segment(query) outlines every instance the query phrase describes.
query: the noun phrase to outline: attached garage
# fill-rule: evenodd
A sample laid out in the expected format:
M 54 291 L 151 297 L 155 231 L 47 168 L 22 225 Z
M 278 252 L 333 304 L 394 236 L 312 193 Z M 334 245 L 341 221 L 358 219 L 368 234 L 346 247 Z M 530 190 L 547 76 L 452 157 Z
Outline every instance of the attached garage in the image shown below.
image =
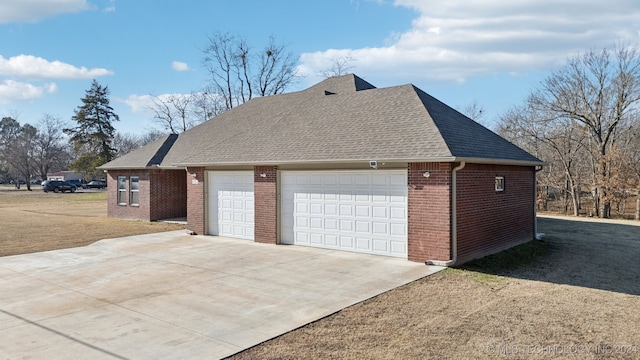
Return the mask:
M 281 243 L 309 246 L 407 258 L 407 170 L 363 170 L 361 171 L 281 171 Z
M 140 210 L 178 216 L 186 212 L 188 232 L 246 239 L 265 244 L 291 244 L 396 257 L 446 266 L 458 264 L 532 240 L 535 236 L 535 173 L 543 164 L 540 160 L 411 84 L 379 88 L 352 74 L 330 77 L 304 90 L 270 96 L 256 97 L 180 134 L 169 135 L 102 166 L 109 174 L 109 216 L 124 218 L 138 216 L 149 219 Z M 147 187 L 141 186 L 140 200 L 146 194 L 155 199 L 126 207 L 118 200 L 118 187 L 114 185 L 119 176 L 138 177 L 161 170 L 164 176 L 150 179 Z M 171 175 L 181 173 L 187 177 L 180 181 Z
M 254 239 L 254 192 L 253 171 L 208 171 L 208 190 L 209 197 L 208 204 L 209 234 L 223 236 L 252 240 Z

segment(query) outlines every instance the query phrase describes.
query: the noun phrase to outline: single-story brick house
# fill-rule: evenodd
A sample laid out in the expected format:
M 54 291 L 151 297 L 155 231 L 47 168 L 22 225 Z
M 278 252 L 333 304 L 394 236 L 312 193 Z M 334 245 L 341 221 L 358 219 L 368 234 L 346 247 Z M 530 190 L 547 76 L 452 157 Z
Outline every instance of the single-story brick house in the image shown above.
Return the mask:
M 102 166 L 108 176 L 108 213 L 109 217 L 152 221 L 166 218 L 187 217 L 187 229 L 195 233 L 233 237 L 273 244 L 293 244 L 406 258 L 410 260 L 447 265 L 469 261 L 534 239 L 536 233 L 535 208 L 536 171 L 543 165 L 540 160 L 412 85 L 378 88 L 351 74 L 329 78 L 303 91 L 253 99 L 179 135 L 170 135 Z

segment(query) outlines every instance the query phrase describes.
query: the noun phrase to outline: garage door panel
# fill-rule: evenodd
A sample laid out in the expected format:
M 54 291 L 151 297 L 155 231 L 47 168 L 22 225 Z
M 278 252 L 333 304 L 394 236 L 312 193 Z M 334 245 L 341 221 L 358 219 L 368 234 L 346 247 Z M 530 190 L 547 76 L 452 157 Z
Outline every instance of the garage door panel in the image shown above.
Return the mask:
M 374 170 L 370 171 L 282 171 L 281 176 L 281 227 L 281 239 L 282 243 L 306 245 L 401 257 L 407 257 L 407 187 L 407 170 Z M 307 222 L 302 222 L 301 218 L 306 218 Z
M 367 238 L 362 238 L 358 237 L 355 242 L 356 246 L 356 249 L 365 252 L 369 252 L 372 250 L 371 245 L 371 239 Z
M 323 244 L 323 235 L 321 234 L 315 233 L 311 233 L 309 238 L 309 242 L 312 244 L 319 245 Z
M 345 236 L 340 236 L 340 248 L 345 249 L 350 249 L 354 248 L 354 241 L 353 237 Z
M 399 207 L 393 206 L 391 207 L 390 208 L 390 218 L 393 219 L 403 220 L 406 219 L 406 208 L 402 207 Z
M 388 230 L 387 223 L 376 222 L 372 222 L 372 230 L 373 234 L 380 235 L 389 235 Z
M 391 254 L 395 254 L 402 255 L 407 253 L 406 246 L 406 241 L 397 241 L 391 240 L 390 243 L 390 252 Z
M 366 221 L 356 221 L 356 232 L 361 233 L 369 233 L 371 232 L 370 227 L 370 222 Z
M 397 224 L 392 223 L 391 225 L 390 223 L 390 235 L 394 236 L 405 237 L 407 236 L 406 226 L 403 224 L 395 223 Z
M 353 205 L 349 204 L 343 204 L 345 205 L 340 205 L 340 213 L 339 211 L 340 216 L 350 216 L 352 215 Z
M 208 176 L 209 201 L 207 205 L 209 217 L 209 233 L 213 235 L 226 236 L 253 240 L 254 236 L 254 200 L 253 171 L 209 171 Z

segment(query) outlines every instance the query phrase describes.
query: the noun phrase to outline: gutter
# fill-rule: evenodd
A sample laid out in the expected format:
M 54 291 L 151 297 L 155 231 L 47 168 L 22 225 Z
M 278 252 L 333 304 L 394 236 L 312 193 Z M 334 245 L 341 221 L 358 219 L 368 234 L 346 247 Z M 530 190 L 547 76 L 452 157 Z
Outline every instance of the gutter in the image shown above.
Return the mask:
M 185 162 L 171 164 L 172 166 L 181 167 L 201 167 L 224 166 L 259 166 L 266 165 L 270 166 L 279 165 L 320 164 L 349 164 L 362 162 L 367 163 L 372 160 L 379 162 L 398 163 L 404 162 L 408 163 L 415 162 L 454 162 L 484 164 L 502 165 L 525 166 L 540 166 L 544 164 L 542 161 L 514 160 L 495 159 L 446 156 L 441 157 L 419 158 L 398 158 L 392 159 L 371 157 L 373 158 L 351 159 L 319 160 L 279 160 L 257 161 L 244 161 L 234 162 L 230 161 L 185 163 Z
M 452 255 L 451 259 L 447 261 L 437 260 L 428 260 L 424 263 L 427 265 L 431 265 L 448 267 L 454 265 L 457 260 L 457 171 L 462 170 L 466 165 L 465 161 L 461 161 L 459 165 L 452 169 L 452 196 L 451 205 L 452 209 L 451 214 L 451 249 Z

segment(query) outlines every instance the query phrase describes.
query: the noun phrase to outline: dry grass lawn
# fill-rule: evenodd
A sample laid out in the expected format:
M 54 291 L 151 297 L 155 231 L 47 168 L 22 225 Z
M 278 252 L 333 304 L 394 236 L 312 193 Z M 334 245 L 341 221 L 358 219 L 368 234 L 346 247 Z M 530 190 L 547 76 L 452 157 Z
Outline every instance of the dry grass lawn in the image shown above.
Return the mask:
M 375 297 L 235 355 L 233 359 L 523 359 L 535 358 L 616 359 L 640 359 L 640 223 L 628 221 L 592 221 L 580 218 L 539 218 L 539 231 L 546 233 L 545 241 L 530 243 L 510 251 L 455 269 L 449 269 Z M 105 192 L 46 194 L 41 191 L 17 191 L 0 185 L 0 256 L 87 245 L 100 239 L 184 228 L 179 225 L 112 220 L 106 218 Z
M 45 193 L 36 185 L 33 191 L 26 191 L 25 186 L 19 191 L 10 186 L 0 185 L 0 256 L 28 253 L 81 246 L 85 246 L 101 239 L 182 229 L 184 225 L 161 223 L 154 223 L 108 219 L 106 215 L 106 191 L 79 191 L 75 193 Z
M 343 310 L 333 315 L 235 355 L 232 359 L 533 359 L 560 358 L 591 359 L 640 359 L 640 224 L 631 222 L 589 222 L 558 218 L 539 218 L 539 231 L 547 233 L 545 242 L 535 242 L 457 269 L 449 269 L 409 284 Z

